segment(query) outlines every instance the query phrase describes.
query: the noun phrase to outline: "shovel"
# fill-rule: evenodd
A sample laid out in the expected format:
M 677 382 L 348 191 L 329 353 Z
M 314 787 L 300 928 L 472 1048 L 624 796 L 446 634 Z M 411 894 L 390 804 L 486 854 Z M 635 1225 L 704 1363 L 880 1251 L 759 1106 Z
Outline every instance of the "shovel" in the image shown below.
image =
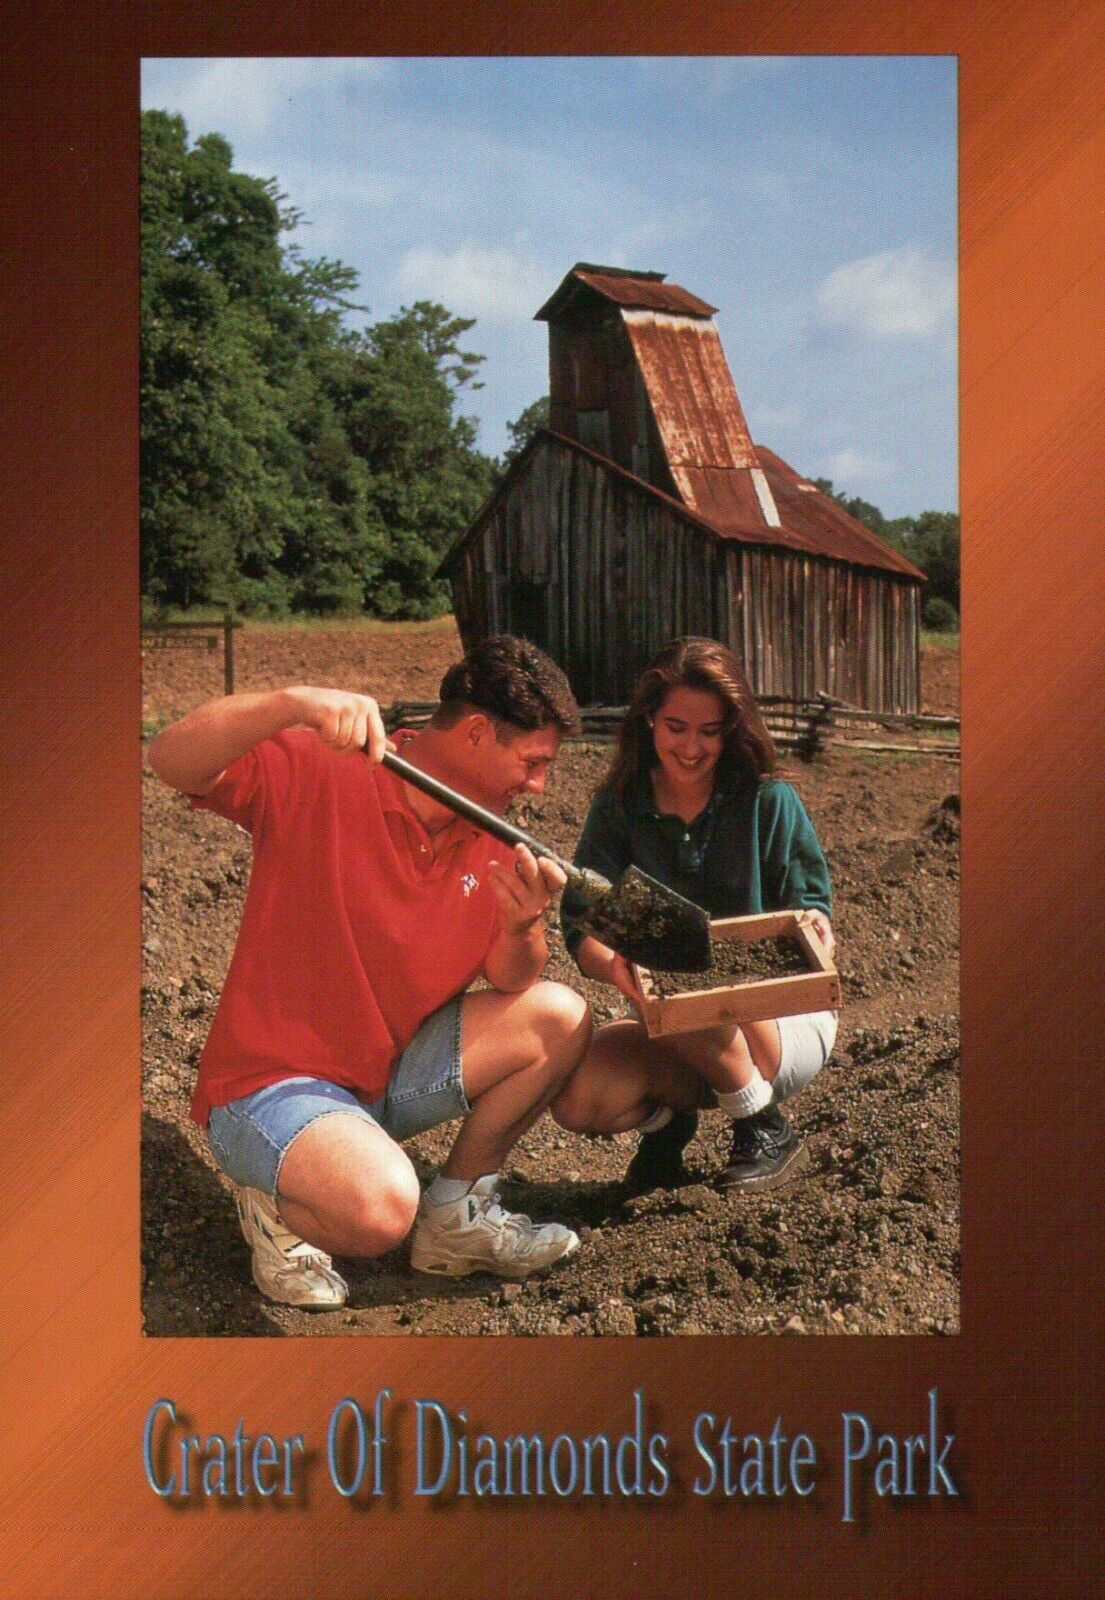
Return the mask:
M 417 768 L 389 750 L 383 756 L 383 765 L 403 780 L 508 845 L 524 845 L 537 858 L 552 861 L 565 873 L 569 885 L 586 907 L 577 920 L 589 931 L 631 961 L 651 969 L 693 972 L 707 971 L 711 961 L 708 913 L 634 866 L 629 868 L 612 884 L 600 874 L 570 863 L 514 825 Z

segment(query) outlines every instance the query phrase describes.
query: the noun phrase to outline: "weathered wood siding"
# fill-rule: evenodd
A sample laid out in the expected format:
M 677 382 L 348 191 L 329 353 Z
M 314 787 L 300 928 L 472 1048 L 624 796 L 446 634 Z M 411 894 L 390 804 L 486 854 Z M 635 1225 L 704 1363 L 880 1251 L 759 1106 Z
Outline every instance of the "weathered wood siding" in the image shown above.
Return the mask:
M 889 575 L 790 552 L 736 544 L 729 546 L 733 606 L 729 642 L 745 664 L 756 692 L 805 699 L 822 691 L 868 709 L 890 712 L 917 712 L 920 708 L 919 658 L 920 586 Z
M 451 572 L 458 625 L 466 649 L 489 633 L 512 632 L 531 639 L 561 663 L 581 703 L 623 704 L 640 669 L 664 642 L 679 635 L 706 635 L 727 643 L 744 663 L 756 692 L 807 699 L 821 690 L 872 710 L 906 712 L 919 710 L 919 590 L 916 584 L 779 549 L 746 546 L 717 538 L 588 456 L 545 438 L 504 493 L 494 500 L 453 558 Z

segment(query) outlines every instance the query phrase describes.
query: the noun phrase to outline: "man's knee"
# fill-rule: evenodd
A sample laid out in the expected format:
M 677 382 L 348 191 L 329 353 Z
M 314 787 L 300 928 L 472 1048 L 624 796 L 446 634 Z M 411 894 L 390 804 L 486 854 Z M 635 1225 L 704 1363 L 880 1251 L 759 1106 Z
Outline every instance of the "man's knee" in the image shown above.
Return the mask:
M 578 1043 L 580 1053 L 590 1037 L 591 1019 L 589 1007 L 585 999 L 575 991 L 560 983 L 546 980 L 535 985 L 527 993 L 533 1024 L 548 1049 L 553 1050 Z
M 413 1227 L 420 1196 L 420 1189 L 416 1173 L 406 1155 L 397 1146 L 381 1159 L 374 1162 L 371 1170 L 351 1178 L 343 1188 L 337 1208 L 340 1214 L 336 1220 L 343 1235 L 348 1238 L 347 1253 L 367 1257 L 382 1255 L 401 1244 Z

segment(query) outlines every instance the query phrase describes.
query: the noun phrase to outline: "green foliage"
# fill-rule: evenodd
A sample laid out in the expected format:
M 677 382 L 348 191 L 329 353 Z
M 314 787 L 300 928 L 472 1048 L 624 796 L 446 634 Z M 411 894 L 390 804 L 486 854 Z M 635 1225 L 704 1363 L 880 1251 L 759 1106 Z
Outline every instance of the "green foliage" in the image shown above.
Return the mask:
M 959 618 L 953 606 L 938 595 L 926 600 L 922 614 L 922 621 L 925 629 L 939 633 L 950 633 L 959 630 Z
M 960 609 L 960 520 L 958 514 L 925 510 L 913 521 L 906 544 L 906 553 L 926 574 L 929 580 L 928 603 L 938 599 L 944 601 L 957 617 Z
M 505 473 L 525 448 L 535 433 L 541 428 L 548 426 L 550 401 L 548 395 L 544 395 L 526 407 L 516 420 L 507 424 L 507 429 L 511 442 L 500 462 L 500 471 Z
M 447 607 L 447 593 L 431 576 L 449 542 L 465 527 L 489 489 L 493 464 L 476 449 L 476 425 L 456 410 L 484 358 L 460 346 L 473 324 L 425 301 L 357 335 L 345 325 L 358 284 L 354 270 L 337 261 L 307 259 L 282 239 L 302 220 L 271 180 L 234 172 L 231 147 L 216 133 L 189 142 L 183 119 L 154 110 L 143 115 L 141 218 L 142 234 L 142 593 L 150 606 L 188 606 L 213 601 L 256 615 L 368 612 L 381 616 L 426 617 Z
M 929 584 L 926 594 L 926 623 L 928 606 L 939 599 L 952 613 L 951 626 L 957 627 L 960 604 L 960 519 L 957 513 L 925 511 L 914 517 L 887 520 L 878 508 L 858 497 L 849 497 L 835 490 L 830 479 L 814 479 L 815 485 L 926 574 Z

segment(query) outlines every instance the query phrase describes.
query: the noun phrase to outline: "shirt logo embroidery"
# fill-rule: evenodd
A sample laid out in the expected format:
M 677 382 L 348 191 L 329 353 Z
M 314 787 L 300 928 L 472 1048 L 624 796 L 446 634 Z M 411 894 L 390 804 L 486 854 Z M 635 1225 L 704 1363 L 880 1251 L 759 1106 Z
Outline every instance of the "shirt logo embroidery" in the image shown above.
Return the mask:
M 473 874 L 466 874 L 461 881 L 461 885 L 464 896 L 467 898 L 479 887 L 479 881 Z

